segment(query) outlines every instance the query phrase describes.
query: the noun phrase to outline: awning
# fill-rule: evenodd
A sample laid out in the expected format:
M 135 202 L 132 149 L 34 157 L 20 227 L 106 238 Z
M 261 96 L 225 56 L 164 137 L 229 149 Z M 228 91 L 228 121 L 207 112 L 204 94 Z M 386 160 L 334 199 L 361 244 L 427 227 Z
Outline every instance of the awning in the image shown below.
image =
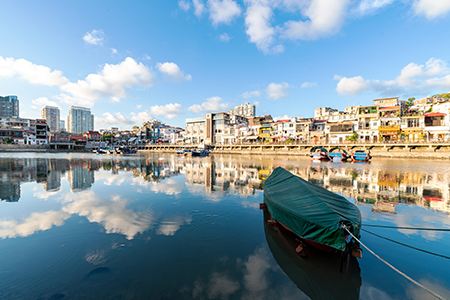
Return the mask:
M 434 112 L 430 112 L 432 113 L 425 114 L 425 117 L 429 117 L 442 116 L 446 116 L 446 113 Z
M 381 107 L 378 109 L 379 111 L 390 110 L 398 110 L 401 108 L 398 106 L 393 106 L 389 107 Z
M 259 137 L 257 136 L 249 136 L 245 138 L 248 140 L 255 140 Z

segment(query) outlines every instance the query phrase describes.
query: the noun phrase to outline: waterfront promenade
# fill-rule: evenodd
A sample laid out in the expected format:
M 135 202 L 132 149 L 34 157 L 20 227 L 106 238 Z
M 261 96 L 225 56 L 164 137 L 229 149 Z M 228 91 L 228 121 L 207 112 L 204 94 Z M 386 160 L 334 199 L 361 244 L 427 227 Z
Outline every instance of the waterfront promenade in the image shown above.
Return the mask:
M 266 143 L 238 144 L 228 145 L 215 145 L 211 153 L 214 154 L 239 154 L 262 155 L 294 155 L 307 156 L 313 147 L 321 146 L 329 150 L 335 147 L 339 147 L 344 149 L 349 152 L 360 149 L 366 149 L 370 151 L 373 157 L 398 157 L 421 158 L 429 158 L 450 159 L 450 143 L 446 142 L 412 142 L 410 143 L 365 143 L 319 144 L 307 143 L 309 144 L 288 143 L 284 144 Z M 178 148 L 191 147 L 196 147 L 199 145 L 186 144 L 182 145 L 156 144 L 149 144 L 140 148 L 139 152 L 163 152 L 174 153 Z

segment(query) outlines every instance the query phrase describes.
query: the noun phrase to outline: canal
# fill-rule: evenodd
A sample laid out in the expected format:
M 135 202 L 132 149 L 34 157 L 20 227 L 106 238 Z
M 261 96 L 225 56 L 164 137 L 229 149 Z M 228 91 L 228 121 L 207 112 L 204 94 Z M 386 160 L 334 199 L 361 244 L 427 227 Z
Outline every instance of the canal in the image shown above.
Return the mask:
M 441 160 L 375 159 L 369 163 L 314 163 L 303 157 L 271 157 L 219 155 L 202 158 L 182 157 L 166 154 L 153 154 L 130 156 L 114 156 L 87 154 L 2 153 L 0 160 L 0 299 L 298 299 L 436 299 L 430 294 L 401 276 L 364 249 L 362 259 L 349 259 L 344 265 L 336 255 L 310 252 L 305 259 L 294 254 L 295 239 L 266 225 L 264 212 L 258 208 L 263 199 L 264 181 L 275 167 L 282 166 L 307 180 L 344 196 L 361 210 L 362 218 L 361 242 L 402 272 L 445 298 L 450 299 L 450 162 Z

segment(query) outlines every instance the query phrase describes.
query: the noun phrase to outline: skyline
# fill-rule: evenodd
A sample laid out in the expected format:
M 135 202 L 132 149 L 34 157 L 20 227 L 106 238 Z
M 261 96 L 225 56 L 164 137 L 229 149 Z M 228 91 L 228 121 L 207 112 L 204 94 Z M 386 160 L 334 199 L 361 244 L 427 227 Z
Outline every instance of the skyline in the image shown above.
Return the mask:
M 4 25 L 0 33 L 3 42 L 0 53 L 0 96 L 17 95 L 20 102 L 20 117 L 39 118 L 41 109 L 47 104 L 61 109 L 61 120 L 66 120 L 70 105 L 88 107 L 95 116 L 95 130 L 112 127 L 127 129 L 153 118 L 174 126 L 184 127 L 186 118 L 199 117 L 210 111 L 225 111 L 244 102 L 257 105 L 257 115 L 270 114 L 274 117 L 312 117 L 315 108 L 327 106 L 341 110 L 350 105 L 370 105 L 373 99 L 389 97 L 418 98 L 450 91 L 449 49 L 450 1 L 430 0 L 243 0 L 182 0 L 123 3 L 95 2 L 60 3 L 56 1 L 4 3 Z

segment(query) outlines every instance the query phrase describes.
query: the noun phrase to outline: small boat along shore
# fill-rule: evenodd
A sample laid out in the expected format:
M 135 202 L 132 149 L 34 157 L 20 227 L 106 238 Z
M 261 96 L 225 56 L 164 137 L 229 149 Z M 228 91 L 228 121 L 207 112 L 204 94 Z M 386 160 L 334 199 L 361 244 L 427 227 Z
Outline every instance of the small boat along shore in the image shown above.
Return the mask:
M 313 184 L 278 166 L 265 182 L 264 195 L 264 201 L 262 208 L 267 209 L 271 216 L 271 223 L 275 225 L 279 224 L 297 235 L 299 239 L 322 250 L 327 251 L 335 250 L 347 253 L 351 251 L 354 256 L 360 257 L 361 251 L 358 244 L 354 239 L 350 239 L 348 234 L 342 226 L 346 226 L 358 239 L 360 237 L 361 221 L 361 215 L 359 209 L 345 198 Z M 304 247 L 300 244 L 297 252 L 301 253 Z

